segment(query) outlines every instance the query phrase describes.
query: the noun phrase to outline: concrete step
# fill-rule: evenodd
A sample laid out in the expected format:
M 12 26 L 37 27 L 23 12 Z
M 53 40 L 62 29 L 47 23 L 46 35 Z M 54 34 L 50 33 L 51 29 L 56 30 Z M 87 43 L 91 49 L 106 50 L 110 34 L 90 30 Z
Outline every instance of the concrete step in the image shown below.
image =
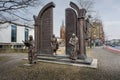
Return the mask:
M 55 55 L 51 54 L 39 54 L 36 56 L 43 56 L 48 57 L 52 57 L 65 58 L 69 58 L 69 55 L 59 54 Z
M 70 56 L 50 56 L 41 55 L 37 56 L 39 58 L 37 59 L 44 60 L 53 61 L 64 62 L 71 63 L 84 64 L 90 65 L 92 63 L 93 59 L 91 58 L 87 58 L 84 60 L 76 59 L 78 60 L 72 60 L 68 57 Z

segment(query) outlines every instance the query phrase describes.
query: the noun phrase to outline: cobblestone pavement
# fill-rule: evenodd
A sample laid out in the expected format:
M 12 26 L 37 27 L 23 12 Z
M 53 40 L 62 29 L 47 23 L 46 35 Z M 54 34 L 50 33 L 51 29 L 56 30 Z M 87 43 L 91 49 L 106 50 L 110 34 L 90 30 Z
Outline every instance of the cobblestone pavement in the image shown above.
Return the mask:
M 120 80 L 120 54 L 112 53 L 106 50 L 101 47 L 96 47 L 98 48 L 93 48 L 90 53 L 90 57 L 91 56 L 98 59 L 98 68 L 96 72 L 97 72 L 96 75 L 96 76 L 100 76 L 102 77 L 97 77 L 101 80 Z

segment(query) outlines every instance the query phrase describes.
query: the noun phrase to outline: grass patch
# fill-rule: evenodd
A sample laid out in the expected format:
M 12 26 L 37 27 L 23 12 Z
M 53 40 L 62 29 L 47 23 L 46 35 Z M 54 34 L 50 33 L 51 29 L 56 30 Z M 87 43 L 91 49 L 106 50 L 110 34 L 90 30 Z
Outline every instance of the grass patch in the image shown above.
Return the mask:
M 27 53 L 28 50 L 26 49 L 0 49 L 0 53 Z
M 0 56 L 0 61 L 2 61 L 8 59 L 8 57 L 6 56 Z
M 79 67 L 66 65 L 58 64 L 49 63 L 39 62 L 37 64 L 30 66 L 26 66 L 22 65 L 29 62 L 28 61 L 27 60 L 23 60 L 15 65 L 18 65 L 11 70 L 7 70 L 6 72 L 2 72 L 2 74 L 0 74 L 1 76 L 0 75 L 0 80 L 114 80 L 114 78 L 112 78 L 110 79 L 106 74 L 108 73 L 104 74 L 106 73 L 104 72 L 100 69 L 83 68 Z
M 56 64 L 50 63 L 38 62 L 37 64 L 27 67 L 29 66 L 24 66 L 23 64 L 27 63 L 27 60 L 22 60 L 24 61 L 21 61 L 15 69 L 9 72 L 3 76 L 1 77 L 7 76 L 7 79 L 12 80 L 90 80 L 91 71 L 93 72 L 97 70 L 91 69 L 89 69 L 72 66 L 66 65 Z M 3 79 L 2 77 L 1 80 Z M 88 75 L 89 73 L 90 75 Z

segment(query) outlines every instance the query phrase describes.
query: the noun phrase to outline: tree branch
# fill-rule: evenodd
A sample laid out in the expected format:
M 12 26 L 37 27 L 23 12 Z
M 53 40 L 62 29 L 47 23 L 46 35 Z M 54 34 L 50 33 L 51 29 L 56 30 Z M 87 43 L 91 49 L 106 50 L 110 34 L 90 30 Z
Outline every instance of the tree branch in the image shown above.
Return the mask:
M 0 21 L 0 24 L 3 24 L 8 23 L 16 25 L 21 27 L 25 27 L 33 29 L 34 27 L 23 24 L 17 23 L 18 22 L 8 21 Z
M 13 15 L 23 20 L 27 21 L 31 21 L 33 20 L 29 20 L 22 17 L 16 14 L 12 13 L 8 11 L 7 10 L 8 13 Z
M 39 3 L 40 1 L 40 4 L 42 0 L 0 0 L 0 24 L 10 23 L 13 24 L 18 25 L 24 27 L 33 28 L 33 27 L 19 23 L 15 23 L 18 21 L 15 22 L 14 19 L 20 19 L 21 22 L 21 20 L 28 21 L 26 22 L 33 21 L 27 18 L 23 18 L 25 17 L 19 15 L 18 11 L 20 11 L 25 12 L 23 10 L 27 9 L 29 7 L 36 7 Z
M 14 10 L 24 8 L 30 6 L 34 6 L 36 1 L 37 2 L 40 0 L 2 0 L 1 2 L 0 0 L 0 5 L 3 5 L 1 6 L 0 7 L 0 11 Z

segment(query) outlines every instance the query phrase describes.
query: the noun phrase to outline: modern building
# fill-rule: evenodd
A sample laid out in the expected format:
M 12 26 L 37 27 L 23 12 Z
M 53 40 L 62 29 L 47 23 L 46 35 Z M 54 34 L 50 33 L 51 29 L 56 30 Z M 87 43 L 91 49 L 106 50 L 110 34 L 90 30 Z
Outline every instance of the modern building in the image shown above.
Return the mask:
M 21 26 L 17 26 L 13 24 L 11 24 L 5 23 L 7 24 L 0 25 L 0 48 L 9 48 L 7 47 L 12 48 L 23 48 L 24 44 L 23 44 L 22 40 L 25 41 L 27 41 L 29 36 L 29 35 L 33 35 L 34 38 L 34 29 L 32 28 L 26 28 Z

